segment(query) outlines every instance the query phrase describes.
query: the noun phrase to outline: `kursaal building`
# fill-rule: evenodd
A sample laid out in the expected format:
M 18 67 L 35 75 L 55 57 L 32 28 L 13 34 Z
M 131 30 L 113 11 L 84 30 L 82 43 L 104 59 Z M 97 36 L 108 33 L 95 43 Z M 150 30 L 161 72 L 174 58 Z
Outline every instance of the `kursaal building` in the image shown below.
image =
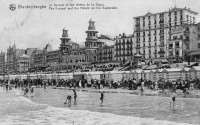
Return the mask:
M 134 28 L 134 38 L 136 43 L 134 47 L 135 48 L 133 53 L 137 52 L 143 55 L 145 59 L 151 59 L 154 61 L 158 61 L 164 59 L 172 59 L 176 58 L 187 59 L 190 55 L 191 57 L 196 54 L 198 53 L 192 53 L 192 51 L 197 51 L 200 47 L 200 24 L 196 24 L 195 20 L 198 13 L 193 11 L 188 8 L 177 8 L 175 7 L 168 10 L 168 11 L 156 13 L 154 14 L 149 12 L 143 16 L 138 16 L 133 18 L 135 23 Z

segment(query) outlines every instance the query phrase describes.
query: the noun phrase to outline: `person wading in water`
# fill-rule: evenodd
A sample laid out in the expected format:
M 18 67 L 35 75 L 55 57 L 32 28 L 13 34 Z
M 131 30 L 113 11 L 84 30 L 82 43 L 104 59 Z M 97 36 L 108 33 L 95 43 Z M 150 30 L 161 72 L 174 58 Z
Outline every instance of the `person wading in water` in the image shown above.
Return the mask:
M 173 103 L 172 101 L 173 105 L 173 110 L 175 107 L 175 102 L 176 96 L 177 96 L 175 92 L 173 92 L 172 95 L 172 99 Z M 171 106 L 171 101 L 170 103 L 170 108 Z
M 100 96 L 101 104 L 103 104 L 104 95 L 104 92 L 105 91 L 101 92 L 101 98 Z
M 74 100 L 76 101 L 77 96 L 77 92 L 74 90 L 76 89 L 73 90 L 74 94 Z

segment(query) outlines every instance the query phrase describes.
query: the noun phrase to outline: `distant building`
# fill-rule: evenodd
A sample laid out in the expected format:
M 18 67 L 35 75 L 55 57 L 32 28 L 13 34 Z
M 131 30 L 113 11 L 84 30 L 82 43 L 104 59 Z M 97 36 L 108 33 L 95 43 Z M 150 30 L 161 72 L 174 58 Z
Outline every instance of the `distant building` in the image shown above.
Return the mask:
M 106 35 L 100 35 L 100 37 L 98 36 L 98 32 L 95 27 L 95 22 L 91 20 L 89 22 L 88 30 L 86 31 L 87 35 L 85 43 L 85 47 L 81 48 L 77 47 L 72 47 L 70 45 L 66 45 L 62 44 L 60 48 L 64 48 L 60 50 L 67 50 L 69 51 L 65 51 L 65 52 L 62 58 L 62 69 L 72 69 L 70 70 L 79 69 L 85 69 L 88 67 L 92 67 L 92 64 L 98 63 L 99 59 L 98 58 L 98 49 L 101 48 L 106 45 L 114 45 L 114 39 Z M 64 40 L 62 39 L 65 39 L 65 43 L 67 43 L 71 40 L 68 36 L 67 32 L 65 32 L 63 31 L 65 38 L 62 38 L 61 41 L 63 43 Z M 70 46 L 71 48 L 70 50 Z
M 123 35 L 120 34 L 120 35 L 115 38 L 115 60 L 118 62 L 129 61 L 133 59 L 133 56 L 135 51 L 133 51 L 137 48 L 134 48 L 134 39 L 133 35 L 126 36 L 123 32 Z
M 7 56 L 6 67 L 8 68 L 6 68 L 8 72 L 13 73 L 17 72 L 17 65 L 16 61 L 17 63 L 17 58 L 23 54 L 25 54 L 25 50 L 23 49 L 16 49 L 16 45 L 15 44 L 11 47 L 10 45 L 9 48 L 7 50 Z
M 88 62 L 93 63 L 93 64 L 98 62 L 97 53 L 97 49 L 103 47 L 105 45 L 114 45 L 114 41 L 113 38 L 110 37 L 106 35 L 100 35 L 100 37 L 98 37 L 98 31 L 97 31 L 95 26 L 95 22 L 90 19 L 88 29 L 86 32 L 87 34 L 86 42 L 85 43 L 86 62 Z
M 137 52 L 140 52 L 140 54 L 144 54 L 145 59 L 160 60 L 167 58 L 168 58 L 168 42 L 170 38 L 171 40 L 172 35 L 171 33 L 173 29 L 173 28 L 185 25 L 186 24 L 195 24 L 196 16 L 198 13 L 193 11 L 188 8 L 179 8 L 173 7 L 175 8 L 169 9 L 170 10 L 164 12 L 154 13 L 155 14 L 148 12 L 146 15 L 134 17 L 134 23 L 135 21 L 134 29 L 134 33 L 136 44 L 135 48 Z
M 28 55 L 24 54 L 23 54 L 17 57 L 17 72 L 28 72 L 30 67 L 30 57 Z
M 2 52 L 1 50 L 0 57 L 0 73 L 5 73 L 6 69 L 6 56 L 5 52 Z
M 50 71 L 58 69 L 60 58 L 60 51 L 58 50 L 53 50 L 51 45 L 49 44 L 47 44 L 43 50 L 37 50 L 33 51 L 32 55 L 33 59 L 33 66 L 37 71 L 52 70 Z
M 105 45 L 102 47 L 97 49 L 97 63 L 111 63 L 115 61 L 115 49 L 114 45 L 111 46 Z

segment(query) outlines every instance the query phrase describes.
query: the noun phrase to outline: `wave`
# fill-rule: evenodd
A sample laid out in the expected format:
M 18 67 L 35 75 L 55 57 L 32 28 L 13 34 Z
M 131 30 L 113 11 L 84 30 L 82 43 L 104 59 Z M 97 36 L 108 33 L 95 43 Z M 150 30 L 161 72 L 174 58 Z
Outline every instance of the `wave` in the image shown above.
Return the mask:
M 44 125 L 42 124 L 57 125 L 188 125 L 190 124 L 182 123 L 178 123 L 167 121 L 156 120 L 152 118 L 144 118 L 128 116 L 115 115 L 110 113 L 107 113 L 93 112 L 85 110 L 72 110 L 67 108 L 53 107 L 49 105 L 39 104 L 33 102 L 27 98 L 23 96 L 21 96 L 19 91 L 15 90 L 9 93 L 16 97 L 9 97 L 8 99 L 4 100 L 3 104 L 7 104 L 8 105 L 3 107 L 7 110 L 9 110 L 6 108 L 11 108 L 10 112 L 4 112 L 8 114 L 4 115 L 0 115 L 0 124 L 8 125 L 23 124 L 39 124 Z M 15 104 L 11 106 L 10 103 Z M 0 110 L 2 110 L 2 107 L 0 107 Z

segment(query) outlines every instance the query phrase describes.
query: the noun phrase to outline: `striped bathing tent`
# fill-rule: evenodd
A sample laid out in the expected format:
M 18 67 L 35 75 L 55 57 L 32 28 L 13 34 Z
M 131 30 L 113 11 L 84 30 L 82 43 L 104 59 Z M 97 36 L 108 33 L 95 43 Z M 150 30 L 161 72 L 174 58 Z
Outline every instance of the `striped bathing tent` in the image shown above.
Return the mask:
M 143 70 L 141 73 L 142 79 L 146 80 L 150 80 L 150 74 L 151 70 Z
M 184 80 L 188 79 L 192 76 L 190 76 L 190 71 L 189 73 L 190 68 L 182 68 L 180 72 L 181 79 Z
M 155 71 L 157 70 L 154 69 L 150 71 L 149 74 L 149 78 L 151 81 L 155 81 Z
M 154 80 L 157 81 L 162 78 L 163 78 L 163 72 L 161 72 L 165 69 L 156 69 L 154 72 L 154 76 L 155 74 Z
M 161 72 L 163 73 L 163 78 L 168 80 L 171 81 L 179 79 L 181 77 L 180 74 L 181 68 L 172 68 L 170 69 L 165 69 Z
M 193 79 L 197 78 L 195 77 L 200 78 L 200 66 L 193 66 L 189 71 L 192 79 Z
M 106 80 L 112 81 L 110 80 L 116 81 L 120 81 L 126 78 L 126 75 L 127 73 L 123 71 L 111 71 L 106 73 L 106 77 L 107 79 Z
M 142 70 L 140 69 L 136 69 L 134 72 L 134 78 L 137 80 L 135 81 L 139 81 L 142 77 Z

